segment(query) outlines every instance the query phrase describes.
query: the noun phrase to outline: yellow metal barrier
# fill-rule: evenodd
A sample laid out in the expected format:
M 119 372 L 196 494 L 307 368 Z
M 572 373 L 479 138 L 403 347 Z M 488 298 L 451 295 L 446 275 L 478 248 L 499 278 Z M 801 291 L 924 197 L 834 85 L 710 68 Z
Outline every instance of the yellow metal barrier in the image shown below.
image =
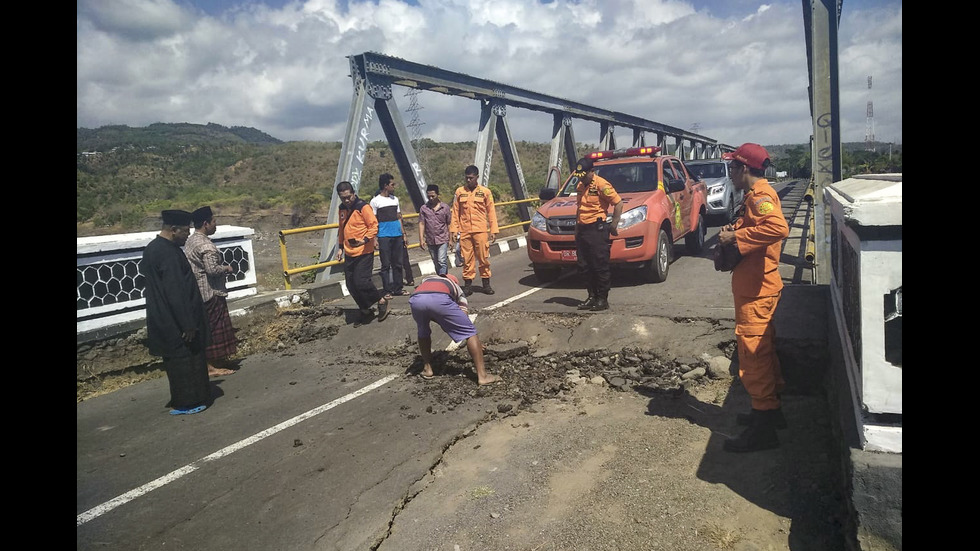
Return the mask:
M 803 199 L 808 202 L 810 206 L 809 229 L 808 227 L 807 242 L 805 252 L 805 259 L 812 267 L 815 263 L 815 221 L 813 205 L 814 199 L 814 182 L 811 180 Z
M 285 236 L 318 231 L 323 231 L 338 228 L 340 224 L 330 224 L 283 230 L 279 231 L 279 239 L 285 289 L 292 290 L 290 276 L 345 263 L 343 260 L 335 260 L 294 268 L 289 268 Z M 516 204 L 541 201 L 537 198 L 495 203 L 495 207 Z M 527 221 L 500 227 L 500 230 L 508 229 L 513 227 L 530 225 Z M 418 213 L 403 214 L 403 219 L 418 218 Z M 408 249 L 419 248 L 419 243 L 407 244 Z M 406 243 L 409 241 L 406 234 Z M 375 256 L 379 255 L 376 250 Z

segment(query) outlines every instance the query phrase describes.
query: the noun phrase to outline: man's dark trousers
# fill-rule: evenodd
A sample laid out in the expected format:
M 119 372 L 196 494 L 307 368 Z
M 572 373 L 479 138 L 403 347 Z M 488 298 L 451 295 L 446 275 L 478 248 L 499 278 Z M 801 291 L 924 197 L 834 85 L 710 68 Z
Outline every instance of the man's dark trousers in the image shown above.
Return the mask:
M 349 292 L 361 310 L 367 310 L 381 299 L 382 295 L 375 286 L 372 278 L 374 253 L 351 257 L 346 257 L 344 268 L 346 284 Z
M 597 222 L 590 224 L 583 224 L 579 223 L 576 227 L 576 235 L 575 240 L 577 252 L 577 264 L 580 271 L 586 275 L 589 296 L 608 300 L 608 295 L 611 285 L 611 277 L 609 264 L 611 243 L 609 239 L 609 225 L 605 222 Z
M 405 253 L 404 236 L 398 236 L 396 237 L 378 237 L 378 243 L 379 255 L 381 262 L 381 268 L 380 273 L 384 287 L 385 293 L 395 295 L 399 294 L 403 288 L 403 273 L 402 260 Z

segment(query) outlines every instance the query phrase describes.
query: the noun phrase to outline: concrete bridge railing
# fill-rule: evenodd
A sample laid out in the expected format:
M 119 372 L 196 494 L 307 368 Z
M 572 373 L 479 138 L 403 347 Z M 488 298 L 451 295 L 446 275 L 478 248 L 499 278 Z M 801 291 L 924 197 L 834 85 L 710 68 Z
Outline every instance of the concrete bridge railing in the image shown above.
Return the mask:
M 79 337 L 127 322 L 145 319 L 145 278 L 140 269 L 144 247 L 157 236 L 158 232 L 133 233 L 77 238 L 77 267 L 76 332 Z M 256 269 L 251 236 L 255 234 L 252 228 L 233 226 L 220 226 L 212 238 L 225 260 L 234 270 L 228 277 L 229 299 L 256 294 Z

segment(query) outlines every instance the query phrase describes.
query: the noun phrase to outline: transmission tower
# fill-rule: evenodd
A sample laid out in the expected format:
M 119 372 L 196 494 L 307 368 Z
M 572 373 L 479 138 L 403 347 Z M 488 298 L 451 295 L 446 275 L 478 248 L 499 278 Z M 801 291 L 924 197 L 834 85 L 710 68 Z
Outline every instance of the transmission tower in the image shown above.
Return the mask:
M 865 138 L 866 144 L 866 150 L 874 152 L 875 150 L 874 122 L 873 113 L 873 103 L 871 99 L 872 80 L 872 76 L 867 76 L 867 84 L 868 92 L 867 113 L 866 134 Z
M 419 112 L 422 108 L 419 104 L 418 99 L 418 95 L 422 90 L 415 88 L 409 88 L 406 92 L 405 96 L 409 98 L 409 105 L 406 110 L 411 113 L 411 120 L 407 125 L 411 130 L 411 143 L 414 150 L 424 178 L 428 181 L 427 164 L 425 158 L 424 146 L 422 140 L 422 127 L 425 123 L 420 119 Z

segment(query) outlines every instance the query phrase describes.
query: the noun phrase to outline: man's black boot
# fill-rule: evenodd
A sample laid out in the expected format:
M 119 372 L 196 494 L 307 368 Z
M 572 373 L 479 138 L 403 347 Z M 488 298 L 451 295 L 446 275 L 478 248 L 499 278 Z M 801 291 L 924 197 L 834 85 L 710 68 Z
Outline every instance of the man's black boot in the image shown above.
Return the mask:
M 472 282 L 473 281 L 468 279 L 464 279 L 464 285 L 463 287 L 464 295 L 468 297 L 472 295 L 473 293 Z
M 750 413 L 741 413 L 736 416 L 736 424 L 742 426 L 749 426 L 753 420 L 753 416 L 760 415 L 769 416 L 771 425 L 776 429 L 782 430 L 787 428 L 787 423 L 781 408 L 770 410 L 760 410 L 752 409 Z
M 598 311 L 607 310 L 609 307 L 609 305 L 606 298 L 597 297 L 594 304 L 591 306 L 590 311 Z
M 590 294 L 585 302 L 581 303 L 577 308 L 579 310 L 590 310 L 594 306 L 596 302 L 596 298 L 594 295 Z
M 725 440 L 723 447 L 725 451 L 737 453 L 759 451 L 778 448 L 780 444 L 770 416 L 766 415 L 759 410 L 754 410 L 751 416 L 751 423 L 737 438 Z
M 483 288 L 482 290 L 483 294 L 492 295 L 496 292 L 492 288 L 490 284 L 490 279 L 481 278 Z

